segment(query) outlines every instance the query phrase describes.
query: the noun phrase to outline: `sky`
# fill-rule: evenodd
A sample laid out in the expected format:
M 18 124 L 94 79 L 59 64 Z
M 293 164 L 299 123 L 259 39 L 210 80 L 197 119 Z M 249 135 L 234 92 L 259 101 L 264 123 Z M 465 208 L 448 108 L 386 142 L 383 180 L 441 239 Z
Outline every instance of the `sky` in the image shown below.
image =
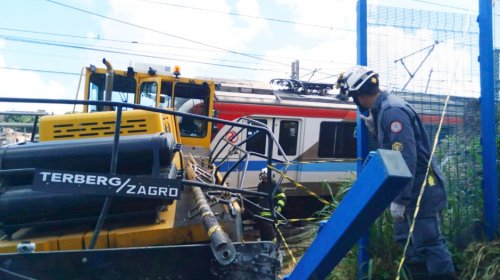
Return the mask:
M 84 93 L 78 88 L 79 78 L 82 68 L 91 64 L 102 67 L 102 58 L 109 60 L 115 69 L 125 69 L 138 63 L 167 66 L 181 65 L 182 76 L 189 77 L 201 76 L 205 77 L 267 81 L 273 78 L 289 78 L 292 61 L 300 60 L 300 79 L 334 83 L 337 75 L 356 63 L 356 0 L 183 0 L 25 0 L 20 1 L 2 1 L 0 12 L 0 97 L 33 97 L 63 99 L 74 99 L 78 90 L 80 99 Z M 478 4 L 473 1 L 461 0 L 453 1 L 453 9 L 447 0 L 369 0 L 369 5 L 381 5 L 446 12 L 476 13 Z M 18 104 L 0 104 L 0 110 L 31 110 L 44 109 L 50 112 L 61 112 L 68 111 L 67 107 Z M 421 45 L 432 44 L 432 34 L 409 34 L 388 29 L 371 30 L 379 34 L 392 34 L 411 41 L 417 36 Z M 403 47 L 399 46 L 387 55 L 387 61 L 411 52 L 417 47 L 411 45 Z M 436 52 L 446 55 L 451 45 L 442 44 Z M 424 72 L 429 72 L 432 64 L 439 64 L 438 60 L 429 62 Z M 451 52 L 455 56 L 465 55 L 457 51 Z M 38 71 L 23 71 L 14 69 L 29 69 Z M 449 70 L 457 65 L 450 64 Z M 447 61 L 455 61 L 451 56 Z

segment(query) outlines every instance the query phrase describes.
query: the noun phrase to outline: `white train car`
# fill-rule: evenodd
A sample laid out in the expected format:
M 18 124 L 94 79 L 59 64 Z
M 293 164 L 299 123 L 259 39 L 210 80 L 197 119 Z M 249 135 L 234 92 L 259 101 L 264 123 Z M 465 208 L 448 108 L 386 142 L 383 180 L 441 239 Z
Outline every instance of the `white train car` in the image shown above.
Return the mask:
M 235 121 L 241 118 L 247 118 L 261 122 L 270 128 L 286 156 L 293 164 L 288 166 L 287 175 L 306 186 L 319 195 L 329 195 L 329 190 L 324 188 L 324 182 L 334 185 L 352 178 L 356 169 L 356 106 L 349 102 L 342 102 L 326 92 L 333 89 L 332 84 L 306 84 L 291 80 L 274 80 L 269 84 L 247 81 L 217 80 L 214 109 L 219 118 Z M 231 184 L 240 183 L 243 188 L 255 188 L 258 183 L 258 174 L 266 165 L 266 159 L 250 155 L 244 178 L 242 172 L 232 172 L 229 178 Z M 264 134 L 259 133 L 240 146 L 245 151 L 265 154 L 269 145 L 273 144 L 273 157 L 278 158 L 282 156 L 276 144 L 269 143 Z M 214 146 L 222 136 L 234 143 L 242 141 L 256 133 L 255 131 L 246 131 L 232 138 L 237 132 L 226 126 L 220 126 L 212 144 Z M 236 163 L 241 155 L 237 153 L 227 160 L 216 162 L 222 172 L 227 171 Z M 282 186 L 286 187 L 288 196 L 303 196 L 307 193 L 296 190 L 290 181 L 284 180 Z M 278 165 L 281 170 L 285 167 Z

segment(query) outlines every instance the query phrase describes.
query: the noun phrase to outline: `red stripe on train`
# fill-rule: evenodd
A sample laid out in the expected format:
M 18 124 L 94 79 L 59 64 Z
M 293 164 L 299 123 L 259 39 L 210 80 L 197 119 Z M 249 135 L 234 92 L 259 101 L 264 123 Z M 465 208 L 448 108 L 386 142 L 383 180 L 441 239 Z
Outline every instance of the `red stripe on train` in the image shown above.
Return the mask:
M 422 122 L 428 124 L 439 124 L 441 117 L 440 115 L 431 115 L 425 114 L 427 115 L 421 115 Z M 463 118 L 457 117 L 451 117 L 445 116 L 443 120 L 443 124 L 444 126 L 448 125 L 452 125 L 463 124 Z
M 261 105 L 251 104 L 231 103 L 215 102 L 214 107 L 219 113 L 221 118 L 226 119 L 233 119 L 244 116 L 249 116 L 257 114 L 280 116 L 310 117 L 323 118 L 334 118 L 350 120 L 354 121 L 356 118 L 356 112 L 351 110 L 337 109 L 329 109 L 305 107 L 275 106 L 277 105 Z
M 317 118 L 332 118 L 343 119 L 352 121 L 356 121 L 356 111 L 343 109 L 326 109 L 322 108 L 300 107 L 269 105 L 246 104 L 238 103 L 214 102 L 214 108 L 218 111 L 220 119 L 233 120 L 240 117 L 256 115 L 258 114 L 276 116 L 308 117 Z M 441 116 L 439 115 L 420 114 L 421 118 L 424 123 L 431 124 L 439 124 Z M 444 116 L 443 125 L 450 125 L 463 124 L 463 119 L 459 117 L 454 117 Z

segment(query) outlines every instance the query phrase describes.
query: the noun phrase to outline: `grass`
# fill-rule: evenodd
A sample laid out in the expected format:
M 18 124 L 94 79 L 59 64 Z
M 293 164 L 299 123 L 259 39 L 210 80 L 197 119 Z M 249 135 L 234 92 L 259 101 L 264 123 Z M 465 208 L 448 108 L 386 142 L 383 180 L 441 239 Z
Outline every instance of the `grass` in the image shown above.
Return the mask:
M 443 213 L 443 222 L 442 229 L 445 234 L 461 279 L 500 279 L 500 241 L 481 243 L 472 243 L 480 239 L 485 236 L 478 236 L 477 230 L 483 228 L 479 218 L 482 208 L 481 192 L 474 185 L 467 188 L 460 187 L 452 183 L 448 188 L 450 205 Z M 372 257 L 367 265 L 369 269 L 365 279 L 394 279 L 402 252 L 401 248 L 393 240 L 392 216 L 386 210 L 375 222 L 370 231 L 370 246 L 369 250 Z M 350 251 L 332 272 L 327 279 L 357 279 L 357 270 L 358 266 L 356 246 Z M 354 179 L 339 186 L 336 193 L 331 192 L 331 203 L 315 213 L 313 217 L 327 219 L 340 203 L 342 199 L 349 189 Z M 311 230 L 298 242 L 290 245 L 294 256 L 299 259 L 316 236 L 317 222 L 310 222 Z M 294 266 L 290 258 L 285 256 L 284 261 L 284 273 L 292 271 Z M 329 183 L 323 182 L 324 187 L 330 189 Z M 407 275 L 403 272 L 401 279 L 408 279 Z M 450 160 L 450 164 L 458 164 Z
M 460 275 L 460 279 L 472 279 L 493 280 L 500 279 L 500 240 L 486 243 L 471 243 L 464 252 L 464 259 L 467 261 Z
M 461 279 L 500 279 L 500 240 L 485 242 L 482 219 L 483 215 L 482 170 L 481 145 L 477 135 L 466 134 L 465 131 L 460 131 L 455 134 L 442 139 L 436 153 L 436 157 L 440 163 L 447 183 L 448 207 L 443 211 L 442 230 L 446 238 L 456 266 Z M 376 220 L 370 231 L 370 246 L 369 250 L 372 257 L 367 265 L 369 270 L 366 279 L 395 279 L 398 263 L 402 255 L 402 250 L 393 240 L 393 234 L 392 219 L 387 210 L 383 215 Z M 332 272 L 327 279 L 357 279 L 357 249 L 353 248 Z M 314 214 L 315 218 L 328 218 L 338 206 L 354 180 L 354 175 L 352 180 L 340 185 L 336 193 L 332 192 L 329 184 L 325 181 L 322 186 L 330 191 L 331 203 Z M 311 233 L 310 239 L 303 239 L 294 249 L 294 255 L 299 259 L 316 235 Z M 500 155 L 500 137 L 497 137 L 497 148 Z M 293 265 L 288 259 L 288 271 L 293 270 Z M 408 279 L 403 273 L 401 279 Z

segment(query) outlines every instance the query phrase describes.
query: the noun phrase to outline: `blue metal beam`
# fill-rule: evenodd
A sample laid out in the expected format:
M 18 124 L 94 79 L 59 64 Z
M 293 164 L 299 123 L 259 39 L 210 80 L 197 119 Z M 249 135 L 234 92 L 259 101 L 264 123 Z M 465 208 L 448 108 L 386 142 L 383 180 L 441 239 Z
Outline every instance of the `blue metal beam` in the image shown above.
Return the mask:
M 478 16 L 479 28 L 480 73 L 481 91 L 480 105 L 481 111 L 481 136 L 483 167 L 483 180 L 484 212 L 484 221 L 486 234 L 491 241 L 495 238 L 495 232 L 498 225 L 498 188 L 496 164 L 496 155 L 497 157 L 495 122 L 496 118 L 495 109 L 494 68 L 493 43 L 492 0 L 479 0 L 479 18 Z
M 357 5 L 357 64 L 367 66 L 367 0 L 358 0 Z M 362 170 L 363 162 L 368 153 L 368 134 L 367 129 L 360 117 L 359 117 L 361 113 L 358 110 L 357 119 L 357 156 L 358 160 L 357 173 L 360 174 Z M 370 256 L 368 248 L 369 246 L 369 232 L 363 234 L 358 242 L 358 279 L 363 279 L 367 274 L 368 263 Z
M 287 280 L 324 279 L 350 250 L 362 234 L 366 233 L 376 219 L 411 179 L 411 174 L 400 152 L 389 150 L 378 150 L 366 166 L 342 201 L 304 255 Z

